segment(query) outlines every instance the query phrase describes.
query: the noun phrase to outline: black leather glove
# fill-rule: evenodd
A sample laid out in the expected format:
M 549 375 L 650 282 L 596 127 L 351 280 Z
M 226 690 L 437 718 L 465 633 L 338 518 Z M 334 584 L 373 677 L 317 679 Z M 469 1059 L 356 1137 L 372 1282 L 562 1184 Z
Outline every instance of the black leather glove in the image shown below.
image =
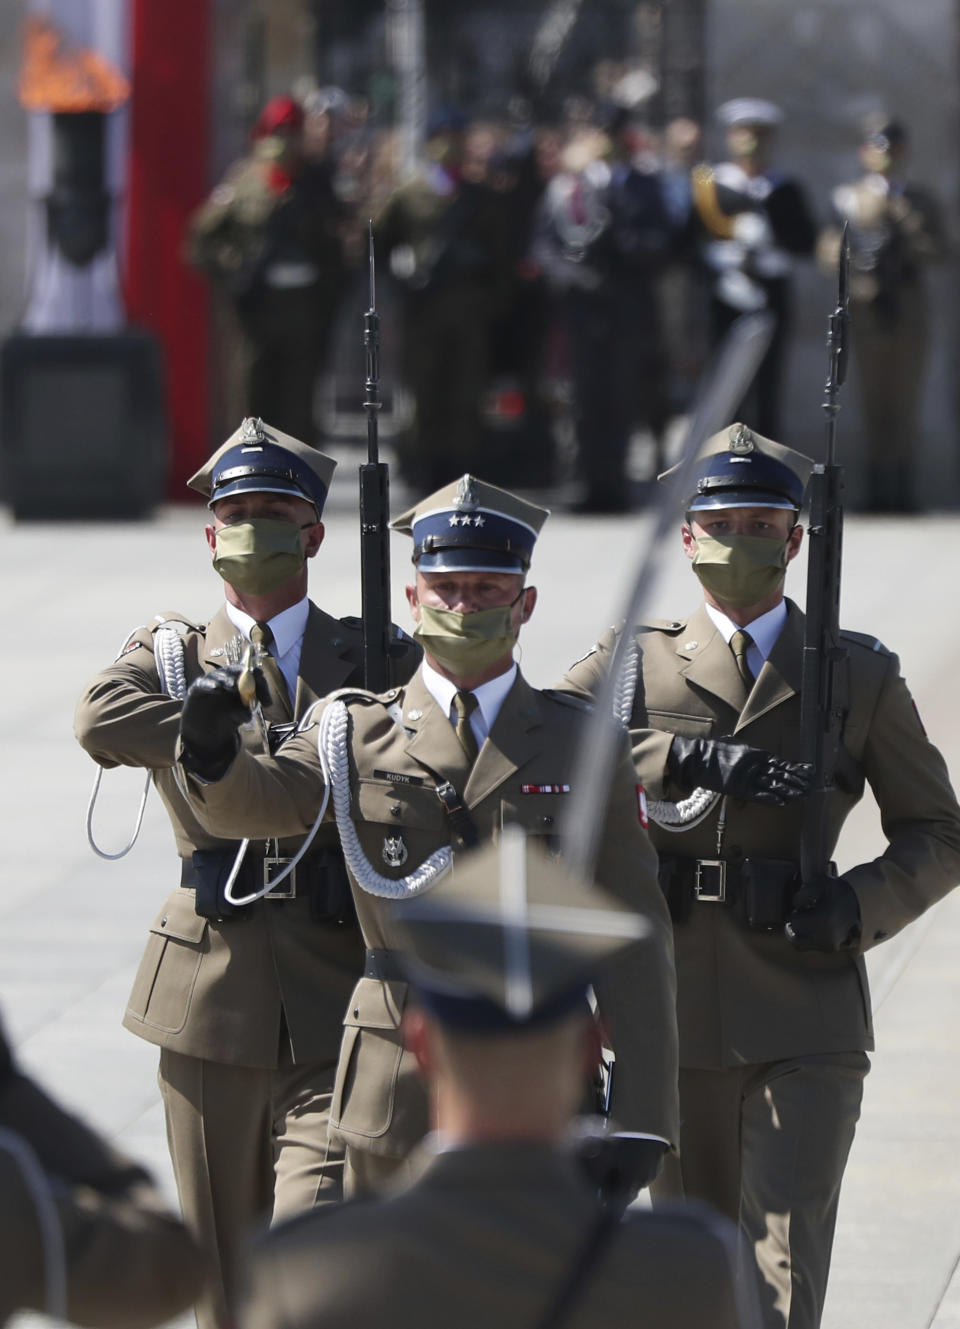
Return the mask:
M 663 1158 L 668 1149 L 667 1143 L 659 1139 L 600 1132 L 584 1134 L 578 1144 L 577 1155 L 587 1174 L 606 1204 L 625 1206 L 632 1202 L 641 1190 L 649 1185 L 659 1173 Z
M 860 907 L 855 891 L 843 877 L 823 876 L 810 883 L 803 885 L 794 898 L 792 911 L 784 927 L 786 937 L 798 951 L 838 952 L 856 943 L 860 939 L 861 927 Z
M 808 792 L 813 778 L 813 767 L 807 763 L 789 762 L 761 749 L 754 748 L 729 738 L 703 739 L 675 735 L 668 753 L 667 771 L 675 781 L 691 789 L 701 787 L 770 806 L 779 807 Z
M 218 668 L 201 676 L 192 683 L 185 697 L 180 720 L 181 762 L 186 769 L 212 781 L 220 779 L 229 767 L 239 748 L 238 727 L 250 719 L 250 710 L 240 697 L 238 683 L 242 670 L 241 666 L 231 665 Z M 261 671 L 254 670 L 258 698 L 263 702 L 269 702 L 269 690 Z

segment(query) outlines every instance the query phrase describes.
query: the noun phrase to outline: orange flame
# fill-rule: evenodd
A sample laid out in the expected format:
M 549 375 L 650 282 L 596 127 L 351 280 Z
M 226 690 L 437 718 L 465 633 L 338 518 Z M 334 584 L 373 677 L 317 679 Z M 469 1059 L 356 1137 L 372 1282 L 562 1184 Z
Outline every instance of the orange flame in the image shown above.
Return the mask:
M 24 54 L 19 83 L 19 100 L 26 110 L 56 112 L 113 111 L 128 99 L 131 84 L 118 69 L 96 52 L 81 48 L 65 50 L 61 35 L 47 19 L 33 17 L 24 24 Z

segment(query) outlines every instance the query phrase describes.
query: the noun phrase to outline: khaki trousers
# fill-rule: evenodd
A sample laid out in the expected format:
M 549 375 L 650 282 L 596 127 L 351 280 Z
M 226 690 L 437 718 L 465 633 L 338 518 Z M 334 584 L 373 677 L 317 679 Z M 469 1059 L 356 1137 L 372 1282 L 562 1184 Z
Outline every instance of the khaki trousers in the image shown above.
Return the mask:
M 158 1078 L 165 1111 L 168 1143 L 184 1219 L 201 1244 L 210 1268 L 209 1290 L 196 1306 L 197 1329 L 228 1329 L 251 1235 L 259 1228 L 319 1204 L 342 1199 L 343 1152 L 328 1141 L 328 1120 L 336 1061 L 294 1065 L 285 1039 L 281 1065 L 275 1070 L 256 1069 L 195 1058 L 162 1048 Z
M 863 1052 L 823 1054 L 723 1070 L 680 1069 L 680 1157 L 669 1156 L 651 1189 L 654 1203 L 690 1198 L 706 1201 L 739 1225 L 746 1249 L 755 1257 L 765 1329 L 817 1329 L 823 1310 L 841 1182 L 859 1116 L 863 1084 L 870 1062 Z
M 411 1164 L 410 1156 L 400 1157 L 389 1155 L 381 1155 L 347 1146 L 343 1174 L 343 1193 L 345 1199 L 375 1198 L 384 1192 L 409 1184 L 417 1174 L 417 1170 Z

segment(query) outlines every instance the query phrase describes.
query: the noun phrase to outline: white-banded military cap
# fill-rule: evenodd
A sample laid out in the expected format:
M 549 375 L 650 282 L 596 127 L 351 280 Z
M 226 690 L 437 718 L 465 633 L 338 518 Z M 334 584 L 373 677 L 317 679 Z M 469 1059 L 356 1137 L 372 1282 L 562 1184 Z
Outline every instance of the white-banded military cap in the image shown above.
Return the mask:
M 466 474 L 413 506 L 391 522 L 392 529 L 413 536 L 413 561 L 422 572 L 477 571 L 523 573 L 529 566 L 535 542 L 550 510 L 522 499 L 508 491 Z
M 206 496 L 211 507 L 221 499 L 240 493 L 281 493 L 304 499 L 313 504 L 320 519 L 337 462 L 317 449 L 257 418 L 247 417 L 234 433 L 188 481 L 188 485 Z
M 716 109 L 715 116 L 718 124 L 725 128 L 732 128 L 739 125 L 750 125 L 768 128 L 774 128 L 783 123 L 784 115 L 780 107 L 771 101 L 759 98 L 735 98 L 723 103 Z
M 685 511 L 723 508 L 768 507 L 801 510 L 807 481 L 814 464 L 811 458 L 757 433 L 741 423 L 734 423 L 706 440 L 696 460 L 693 475 L 693 490 L 685 505 Z M 679 466 L 658 475 L 658 481 L 669 483 Z
M 424 893 L 399 902 L 394 915 L 402 962 L 420 1003 L 442 1023 L 466 1031 L 494 1033 L 548 1024 L 581 1007 L 586 1010 L 585 996 L 591 981 L 615 954 L 651 934 L 650 924 L 643 916 L 554 857 L 516 825 L 504 827 L 499 842 L 458 857 L 452 871 Z

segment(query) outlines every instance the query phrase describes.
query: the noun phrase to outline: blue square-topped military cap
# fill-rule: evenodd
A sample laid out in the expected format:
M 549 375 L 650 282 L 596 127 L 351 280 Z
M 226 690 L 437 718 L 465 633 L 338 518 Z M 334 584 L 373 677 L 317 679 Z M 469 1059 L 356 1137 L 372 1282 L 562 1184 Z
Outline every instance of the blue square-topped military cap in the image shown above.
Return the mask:
M 392 529 L 412 536 L 414 544 L 413 559 L 419 570 L 426 572 L 475 571 L 525 573 L 529 566 L 534 545 L 549 511 L 466 473 L 391 521 Z
M 652 934 L 651 924 L 642 915 L 542 848 L 518 826 L 505 826 L 499 842 L 458 857 L 451 872 L 422 894 L 399 900 L 392 916 L 392 939 L 398 943 L 401 963 L 421 1004 L 441 1023 L 464 1032 L 497 1034 L 548 1025 L 579 1009 L 587 1013 L 587 988 L 614 955 Z
M 248 417 L 234 433 L 188 481 L 188 485 L 206 496 L 211 507 L 221 499 L 241 493 L 277 493 L 295 496 L 314 505 L 319 521 L 337 462 L 318 450 L 256 418 Z
M 693 491 L 686 504 L 686 511 L 727 508 L 766 507 L 801 510 L 807 481 L 814 463 L 809 457 L 756 433 L 741 423 L 735 423 L 715 434 L 705 442 L 696 461 L 694 472 Z M 659 481 L 668 483 L 679 467 L 674 467 L 658 476 Z

